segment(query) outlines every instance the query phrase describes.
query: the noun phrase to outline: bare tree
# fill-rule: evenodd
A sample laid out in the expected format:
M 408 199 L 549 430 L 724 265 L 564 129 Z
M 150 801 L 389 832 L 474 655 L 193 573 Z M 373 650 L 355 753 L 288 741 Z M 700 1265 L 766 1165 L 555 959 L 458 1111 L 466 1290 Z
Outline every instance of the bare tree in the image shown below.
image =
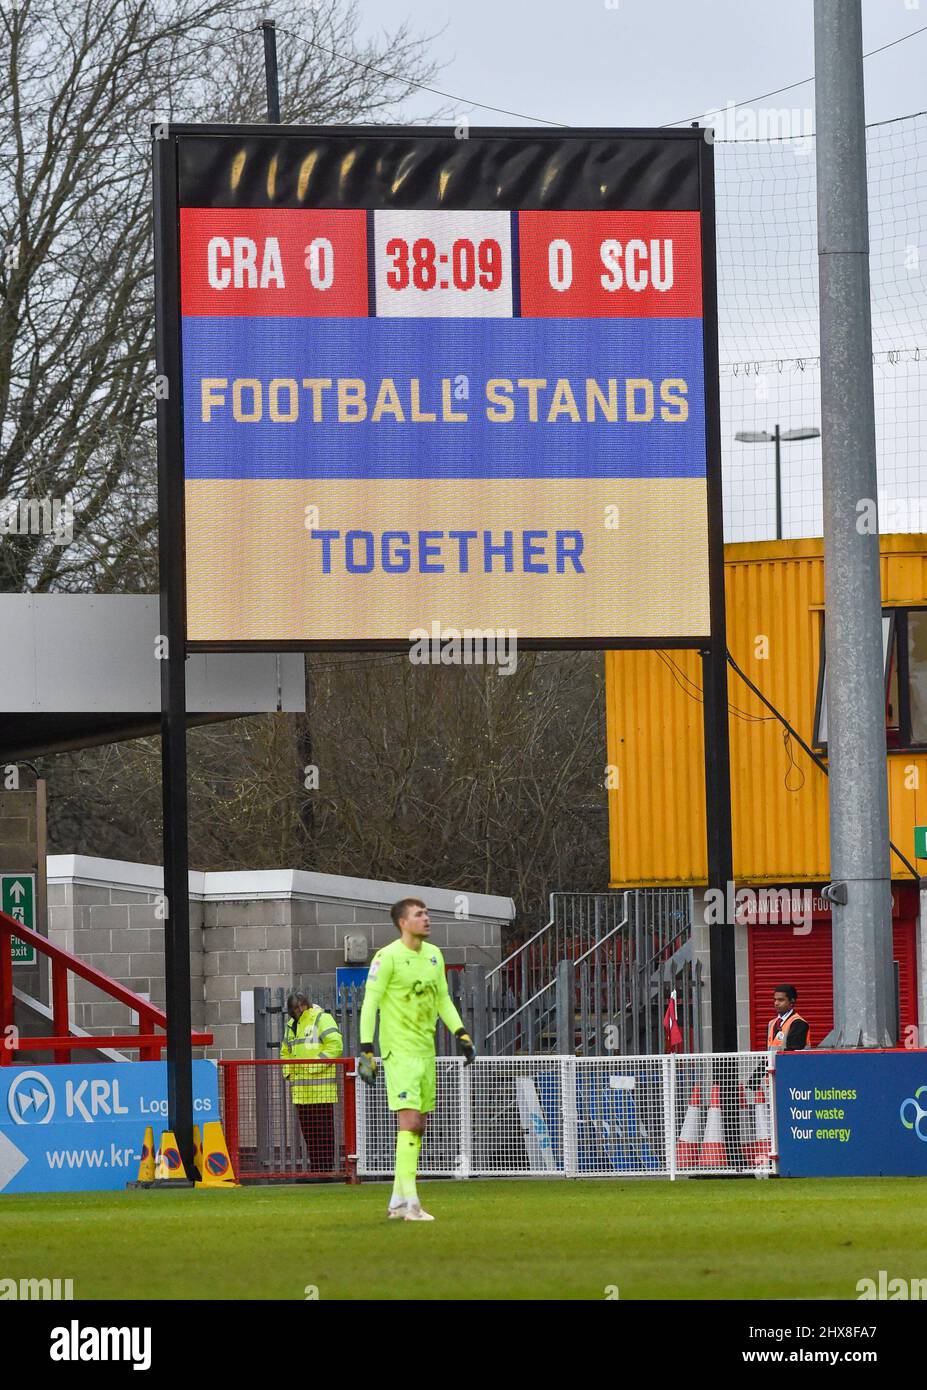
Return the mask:
M 169 6 L 146 0 L 7 0 L 0 8 L 0 496 L 73 498 L 76 525 L 70 544 L 31 534 L 0 540 L 0 590 L 151 591 L 157 588 L 149 126 L 155 119 L 261 121 L 265 108 L 259 10 L 238 0 L 181 0 Z M 527 918 L 537 918 L 551 887 L 597 887 L 606 877 L 602 661 L 593 654 L 522 655 L 516 675 L 504 678 L 479 668 L 414 668 L 404 659 L 344 655 L 311 658 L 311 719 L 271 717 L 195 729 L 190 736 L 191 859 L 202 868 L 291 866 L 513 894 Z M 312 0 L 279 28 L 283 120 L 343 124 L 400 118 L 403 97 L 432 76 L 425 40 L 405 25 L 371 42 L 358 41 L 356 7 L 340 0 Z M 160 860 L 160 751 L 154 739 L 42 760 L 51 785 L 51 844 L 61 850 Z M 318 790 L 305 772 L 318 764 Z
M 150 127 L 155 119 L 251 121 L 264 119 L 263 53 L 257 8 L 240 0 L 176 0 L 172 5 L 143 0 L 16 0 L 0 5 L 0 408 L 0 501 L 48 497 L 73 501 L 75 522 L 71 543 L 33 534 L 6 537 L 0 544 L 0 590 L 151 590 L 157 587 L 154 438 Z M 314 0 L 289 19 L 280 36 L 283 119 L 294 122 L 370 121 L 396 115 L 404 96 L 433 73 L 423 38 L 404 25 L 374 41 L 359 41 L 357 5 L 339 0 Z
M 402 657 L 323 653 L 311 658 L 313 767 L 304 761 L 305 716 L 268 716 L 192 730 L 189 739 L 191 860 L 201 869 L 295 867 L 368 878 L 437 885 L 514 896 L 522 923 L 539 924 L 551 889 L 592 889 L 607 881 L 607 816 L 605 787 L 604 672 L 600 653 L 522 653 L 515 675 L 503 677 L 483 667 L 418 667 Z M 159 750 L 155 739 L 49 759 L 51 842 L 60 851 L 160 860 Z

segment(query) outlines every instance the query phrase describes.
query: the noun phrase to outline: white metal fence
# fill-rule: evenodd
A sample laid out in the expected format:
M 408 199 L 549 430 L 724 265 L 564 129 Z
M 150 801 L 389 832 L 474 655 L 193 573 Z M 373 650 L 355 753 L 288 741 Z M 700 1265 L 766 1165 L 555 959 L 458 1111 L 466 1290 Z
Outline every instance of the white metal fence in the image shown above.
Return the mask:
M 774 1160 L 771 1073 L 775 1054 L 757 1053 L 578 1058 L 569 1056 L 484 1057 L 465 1068 L 462 1058 L 438 1058 L 437 1106 L 427 1125 L 419 1171 L 423 1176 L 662 1177 L 732 1174 L 768 1175 Z M 394 1170 L 396 1120 L 388 1111 L 381 1067 L 375 1087 L 358 1086 L 357 1136 L 359 1176 L 387 1176 Z

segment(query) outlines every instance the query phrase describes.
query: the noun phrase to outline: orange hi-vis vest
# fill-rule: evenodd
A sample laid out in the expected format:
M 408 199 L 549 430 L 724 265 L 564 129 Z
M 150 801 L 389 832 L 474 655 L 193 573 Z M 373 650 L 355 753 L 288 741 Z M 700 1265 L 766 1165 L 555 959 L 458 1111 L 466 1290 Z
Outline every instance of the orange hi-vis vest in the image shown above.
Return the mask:
M 789 1029 L 794 1021 L 800 1021 L 807 1022 L 794 1009 L 783 1023 L 779 1014 L 768 1023 L 767 1044 L 767 1050 L 780 1050 L 784 1048 Z M 810 1026 L 806 1040 L 806 1046 L 810 1046 L 811 1037 Z

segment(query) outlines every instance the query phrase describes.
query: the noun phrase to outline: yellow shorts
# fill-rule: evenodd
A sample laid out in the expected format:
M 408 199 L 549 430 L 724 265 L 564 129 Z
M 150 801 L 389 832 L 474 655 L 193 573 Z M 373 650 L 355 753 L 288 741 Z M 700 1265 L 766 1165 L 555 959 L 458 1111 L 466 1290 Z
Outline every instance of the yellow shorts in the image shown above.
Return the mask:
M 434 1111 L 436 1100 L 436 1062 L 434 1056 L 398 1056 L 392 1053 L 389 1059 L 383 1063 L 386 1081 L 388 1105 L 391 1112 L 410 1108 L 424 1114 Z

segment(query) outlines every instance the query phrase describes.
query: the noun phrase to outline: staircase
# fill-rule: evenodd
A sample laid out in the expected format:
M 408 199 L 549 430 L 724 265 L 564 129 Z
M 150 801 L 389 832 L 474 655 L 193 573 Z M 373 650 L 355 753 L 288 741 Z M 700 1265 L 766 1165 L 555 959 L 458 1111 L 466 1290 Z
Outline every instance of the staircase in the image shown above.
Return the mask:
M 73 1053 L 80 1061 L 131 1060 L 121 1054 L 136 1051 L 140 1060 L 159 1060 L 166 1045 L 167 1018 L 163 1010 L 4 913 L 0 912 L 0 1066 L 42 1061 L 71 1062 Z M 71 1023 L 69 1016 L 68 974 L 83 979 L 137 1014 L 137 1032 L 90 1034 Z M 12 942 L 14 938 L 31 946 L 51 963 L 51 1008 L 13 986 Z M 211 1033 L 190 1032 L 193 1046 L 208 1046 L 214 1041 Z
M 49 1007 L 14 985 L 13 992 L 15 1023 L 25 1050 L 16 1050 L 16 1064 L 40 1065 L 47 1060 L 47 1054 L 28 1051 L 29 1038 L 47 1036 L 54 1028 L 53 1012 Z M 123 1053 L 109 1048 L 99 1046 L 99 1039 L 94 1038 L 95 1047 L 87 1049 L 80 1059 L 84 1062 L 119 1062 L 131 1060 Z M 71 1028 L 75 1036 L 88 1037 L 87 1032 L 72 1023 Z
M 553 892 L 550 896 L 549 922 L 501 962 L 486 976 L 488 1021 L 485 1037 L 486 1050 L 496 1055 L 557 1051 L 556 967 L 562 960 L 579 960 L 599 943 L 612 937 L 626 919 L 626 894 Z
M 486 1051 L 496 1055 L 553 1053 L 597 1056 L 614 1052 L 645 1054 L 662 1052 L 662 1020 L 671 989 L 677 989 L 677 1012 L 688 1050 L 693 1050 L 699 1033 L 701 987 L 700 968 L 693 958 L 691 935 L 692 894 L 687 889 L 642 889 L 605 893 L 551 893 L 549 922 L 486 975 Z

